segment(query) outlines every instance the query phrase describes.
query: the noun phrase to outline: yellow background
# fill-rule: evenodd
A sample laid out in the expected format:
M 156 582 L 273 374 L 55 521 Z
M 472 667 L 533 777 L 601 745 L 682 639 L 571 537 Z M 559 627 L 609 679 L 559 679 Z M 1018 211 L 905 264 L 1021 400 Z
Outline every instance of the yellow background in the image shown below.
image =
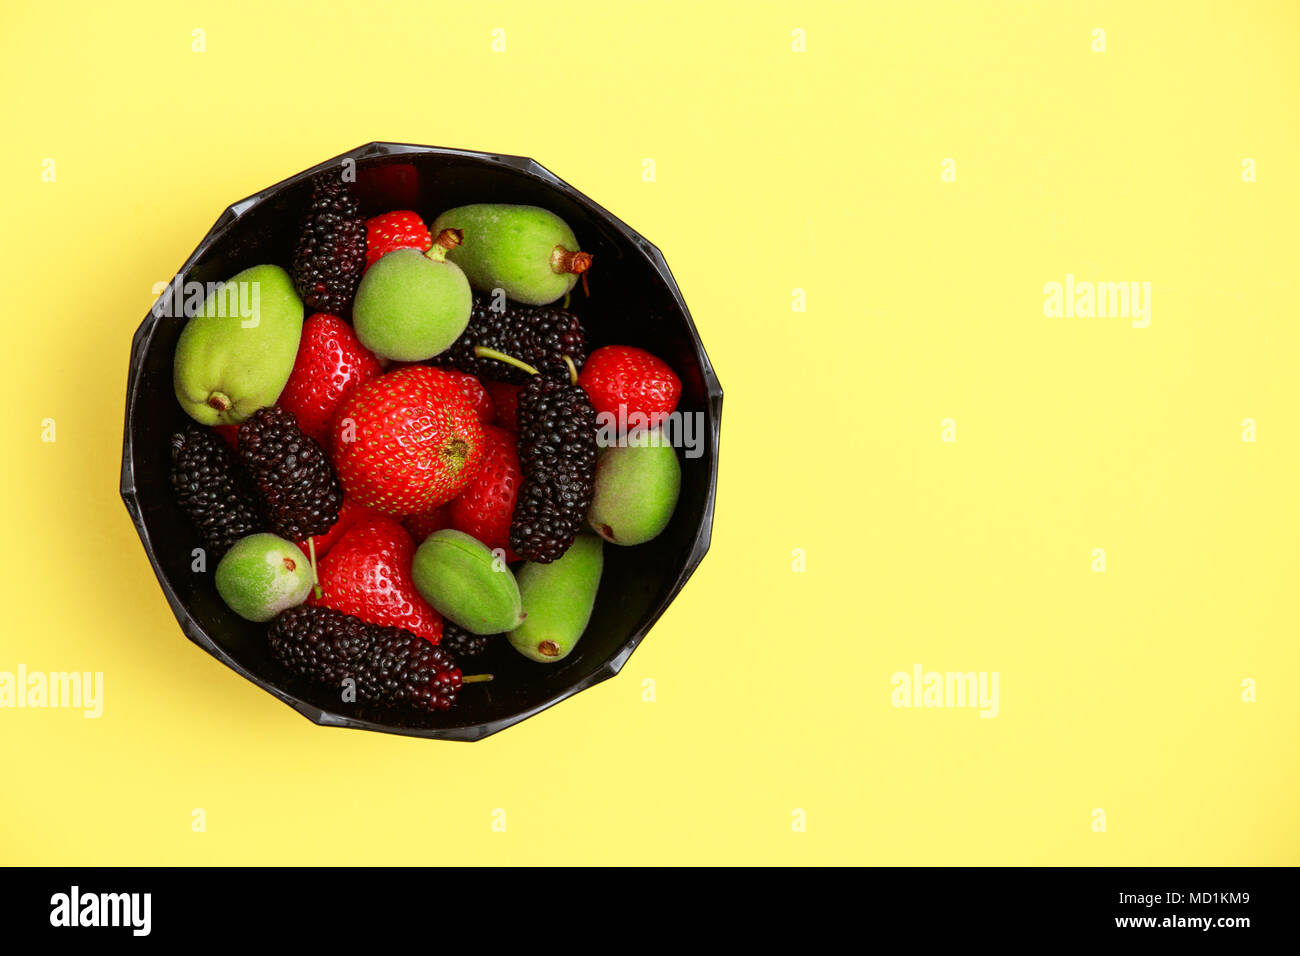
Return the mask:
M 20 863 L 693 863 L 1300 864 L 1297 429 L 1298 12 L 1295 3 L 694 3 L 416 3 L 5 4 L 0 23 L 4 462 L 0 475 L 0 670 L 103 670 L 106 712 L 97 722 L 74 711 L 0 710 L 0 861 Z M 227 204 L 341 151 L 377 138 L 532 155 L 657 242 L 673 267 L 726 391 L 717 523 L 708 558 L 620 676 L 488 741 L 466 746 L 315 727 L 184 640 L 156 584 L 117 491 L 128 342 L 154 297 Z M 928 669 L 999 671 L 1001 714 L 892 708 L 890 674 Z M 1153 323 L 1043 317 L 1043 286 L 1066 277 L 1153 283 Z M 1241 702 L 1242 679 L 1257 680 L 1258 702 Z M 41 442 L 42 419 L 56 419 L 57 442 Z M 807 313 L 792 312 L 792 289 L 806 289 Z M 1245 157 L 1257 160 L 1258 182 L 1242 182 Z M 642 679 L 657 681 L 657 702 L 642 702 Z M 191 832 L 192 809 L 206 811 L 207 832 Z M 1092 572 L 1093 548 L 1106 549 L 1107 572 Z M 1242 419 L 1257 422 L 1258 441 L 1242 442 Z M 493 809 L 506 810 L 507 832 L 491 831 Z M 955 421 L 957 442 L 941 442 L 942 419 Z M 492 52 L 492 29 L 505 28 L 506 52 Z M 206 30 L 206 53 L 191 51 L 193 29 Z M 806 53 L 792 52 L 793 29 L 806 30 Z

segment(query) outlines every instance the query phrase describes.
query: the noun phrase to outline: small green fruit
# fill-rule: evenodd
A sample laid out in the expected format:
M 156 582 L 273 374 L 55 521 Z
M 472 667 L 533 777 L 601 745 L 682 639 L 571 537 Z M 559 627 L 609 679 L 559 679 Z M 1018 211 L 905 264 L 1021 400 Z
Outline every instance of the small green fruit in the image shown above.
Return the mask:
M 382 257 L 370 267 L 360 282 L 353 307 L 353 324 L 361 344 L 379 356 L 400 361 L 420 361 L 433 357 L 448 348 L 466 328 L 472 311 L 472 293 L 466 277 L 459 267 L 446 259 L 447 251 L 460 240 L 454 230 L 444 230 L 427 254 L 414 249 L 397 250 Z
M 475 634 L 496 634 L 516 628 L 524 619 L 519 586 L 503 555 L 499 557 L 472 536 L 453 529 L 442 529 L 428 536 L 415 553 L 412 572 L 416 589 L 437 611 L 463 628 Z
M 174 389 L 179 403 L 192 418 L 205 425 L 239 424 L 257 410 L 275 403 L 284 387 L 294 366 L 303 324 L 303 306 L 286 271 L 275 265 L 260 265 L 238 273 L 205 300 L 198 313 L 189 319 L 182 331 L 174 355 Z
M 431 233 L 450 228 L 463 231 L 463 243 L 447 254 L 462 269 L 473 287 L 485 293 L 500 287 L 511 300 L 530 305 L 541 305 L 555 301 L 572 289 L 579 275 L 591 267 L 592 255 L 580 251 L 575 235 L 562 219 L 545 209 L 535 206 L 492 203 L 462 206 L 444 212 L 434 222 Z
M 509 644 L 530 660 L 547 663 L 559 661 L 569 654 L 586 629 L 593 609 L 603 567 L 603 542 L 592 534 L 579 535 L 561 558 L 549 564 L 527 562 L 517 575 L 526 618 L 522 624 L 508 634 Z
M 271 533 L 260 533 L 245 537 L 236 542 L 221 560 L 214 575 L 218 592 L 228 606 L 243 618 L 259 622 L 268 621 L 283 611 L 303 603 L 312 589 L 313 579 L 310 564 L 305 554 L 294 544 Z
M 602 450 L 597 464 L 592 503 L 588 516 L 589 525 L 606 540 L 619 545 L 637 545 L 653 539 L 663 531 L 672 517 L 680 493 L 681 470 L 675 449 L 664 440 L 658 429 L 639 437 L 637 443 Z

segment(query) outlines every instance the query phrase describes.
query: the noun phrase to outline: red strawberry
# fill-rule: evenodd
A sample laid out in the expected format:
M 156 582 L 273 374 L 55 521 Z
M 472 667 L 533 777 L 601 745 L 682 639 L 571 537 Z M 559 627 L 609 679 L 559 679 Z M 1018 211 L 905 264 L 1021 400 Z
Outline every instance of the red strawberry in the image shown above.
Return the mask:
M 579 376 L 579 383 L 587 393 L 598 416 L 598 425 L 619 423 L 634 428 L 641 424 L 653 427 L 661 423 L 664 417 L 675 409 L 681 393 L 681 382 L 666 363 L 642 349 L 629 346 L 612 345 L 600 348 L 591 353 Z M 601 414 L 612 415 L 612 419 L 600 418 Z
M 448 373 L 459 378 L 462 390 L 475 410 L 481 423 L 486 426 L 493 423 L 495 416 L 495 410 L 493 402 L 483 384 L 471 373 L 449 370 Z
M 305 320 L 293 370 L 277 402 L 294 415 L 301 430 L 328 449 L 333 419 L 344 400 L 362 384 L 380 374 L 382 369 L 374 355 L 362 346 L 352 328 L 338 317 L 325 313 L 316 313 Z
M 450 527 L 449 506 L 445 505 L 426 513 L 404 517 L 401 522 L 405 528 L 409 531 L 417 545 L 423 542 L 426 537 L 436 531 Z
M 518 396 L 521 385 L 489 381 L 484 383 L 494 407 L 496 424 L 513 432 L 517 431 L 517 412 Z
M 345 496 L 340 509 L 339 516 L 334 525 L 323 534 L 314 536 L 315 550 L 318 562 L 342 536 L 348 530 L 361 519 L 373 514 L 371 510 L 357 504 L 350 498 Z M 308 542 L 296 542 L 304 554 L 310 554 Z
M 523 479 L 516 448 L 515 435 L 492 425 L 485 429 L 485 454 L 477 475 L 461 495 L 449 505 L 450 526 L 474 537 L 491 549 L 505 549 L 507 562 L 520 559 L 509 547 L 509 534 L 517 496 Z
M 445 371 L 425 366 L 407 366 L 366 382 L 347 399 L 335 419 L 332 444 L 334 465 L 345 489 L 358 503 L 390 515 L 399 516 L 426 513 L 454 498 L 472 479 L 479 466 L 483 448 L 483 428 L 458 379 Z
M 367 220 L 366 269 L 385 254 L 399 249 L 414 248 L 424 252 L 432 247 L 433 241 L 428 229 L 423 221 L 416 213 L 404 210 L 385 213 Z
M 459 382 L 462 390 L 483 425 L 493 424 L 495 416 L 495 409 L 492 400 L 483 384 L 474 374 L 452 369 L 445 369 L 447 374 L 456 378 Z M 394 371 L 400 368 L 423 365 L 423 362 L 393 362 L 387 366 L 387 371 Z
M 403 628 L 436 644 L 442 637 L 442 618 L 420 595 L 414 586 L 411 570 L 415 546 L 409 533 L 394 519 L 381 515 L 372 515 L 361 519 L 346 531 L 318 567 L 322 598 L 311 596 L 308 602 L 329 607 L 373 624 Z

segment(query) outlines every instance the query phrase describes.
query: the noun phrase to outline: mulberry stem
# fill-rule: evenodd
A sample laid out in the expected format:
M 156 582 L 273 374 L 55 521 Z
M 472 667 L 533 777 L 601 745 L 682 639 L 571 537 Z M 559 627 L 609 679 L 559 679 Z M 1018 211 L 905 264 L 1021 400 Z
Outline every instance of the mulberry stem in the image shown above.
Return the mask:
M 308 544 L 313 585 L 313 592 L 316 599 L 319 600 L 323 597 L 323 590 L 320 585 L 317 570 L 317 560 L 314 540 L 314 536 L 309 536 L 308 540 Z
M 540 374 L 536 368 L 518 359 L 494 349 L 484 346 L 476 346 L 474 350 L 476 357 L 495 359 L 520 369 L 531 375 Z

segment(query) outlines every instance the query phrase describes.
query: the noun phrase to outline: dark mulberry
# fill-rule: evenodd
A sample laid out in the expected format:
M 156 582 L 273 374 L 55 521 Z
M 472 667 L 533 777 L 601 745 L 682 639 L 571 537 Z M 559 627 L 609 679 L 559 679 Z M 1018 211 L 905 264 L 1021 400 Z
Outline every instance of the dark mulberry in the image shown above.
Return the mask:
M 562 557 L 585 522 L 592 498 L 596 460 L 596 415 L 585 390 L 571 382 L 568 372 L 547 371 L 534 376 L 521 388 L 518 399 L 518 455 L 524 479 L 517 498 L 510 533 L 510 544 L 514 551 L 528 560 L 545 564 Z
M 285 611 L 274 620 L 267 635 L 273 658 L 310 680 L 339 688 L 347 678 L 355 683 L 356 701 L 391 708 L 413 708 L 429 711 L 446 711 L 454 704 L 462 682 L 462 674 L 450 652 L 400 628 L 373 625 L 333 609 L 312 605 L 304 605 Z
M 439 646 L 449 650 L 457 659 L 476 656 L 484 652 L 492 640 L 498 635 L 477 635 L 462 628 L 449 619 L 443 619 L 443 633 Z
M 238 430 L 239 457 L 262 496 L 263 508 L 271 531 L 296 543 L 328 531 L 337 521 L 343 498 L 342 486 L 326 454 L 319 444 L 300 430 L 292 413 L 276 405 L 258 410 Z
M 521 384 L 530 376 L 524 371 L 493 359 L 476 357 L 475 348 L 482 346 L 502 352 L 541 370 L 568 368 L 563 361 L 567 355 L 580 370 L 587 357 L 587 343 L 580 319 L 573 313 L 550 307 L 527 307 L 507 302 L 503 311 L 493 311 L 489 306 L 491 297 L 475 296 L 470 321 L 464 332 L 449 349 L 429 360 L 429 364 L 471 373 L 480 379 Z
M 311 202 L 293 255 L 291 271 L 296 290 L 311 310 L 347 316 L 366 263 L 366 223 L 360 212 L 360 204 L 351 191 L 351 185 L 328 175 L 318 180 L 314 186 Z
M 239 469 L 234 455 L 224 440 L 212 430 L 191 424 L 171 438 L 172 467 L 170 478 L 179 505 L 199 530 L 205 547 L 214 559 L 220 558 L 238 539 L 265 529 L 265 523 L 260 515 L 255 492 Z

